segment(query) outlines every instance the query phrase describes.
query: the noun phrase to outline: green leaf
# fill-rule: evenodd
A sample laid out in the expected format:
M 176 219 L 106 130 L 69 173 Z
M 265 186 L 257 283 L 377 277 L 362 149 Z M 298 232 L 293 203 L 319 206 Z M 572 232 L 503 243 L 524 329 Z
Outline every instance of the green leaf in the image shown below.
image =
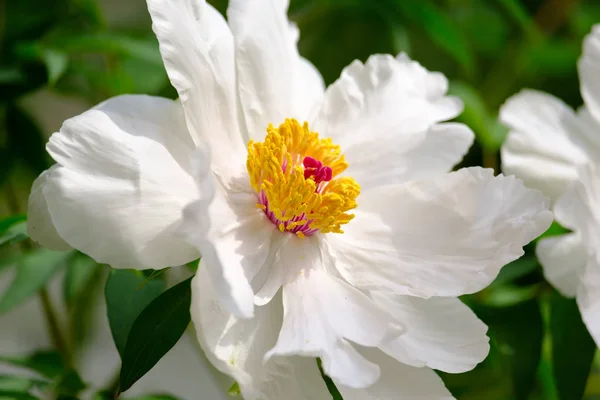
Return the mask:
M 81 378 L 77 372 L 73 370 L 69 370 L 62 376 L 58 382 L 57 386 L 58 392 L 62 395 L 75 395 L 87 387 Z
M 459 97 L 464 102 L 464 110 L 457 120 L 470 126 L 474 131 L 477 140 L 484 148 L 495 151 L 499 150 L 504 140 L 508 130 L 497 121 L 496 117 L 490 113 L 479 90 L 466 82 L 452 81 L 449 86 L 449 94 Z
M 42 62 L 45 66 L 47 71 L 47 79 L 49 85 L 54 85 L 59 78 L 66 72 L 69 59 L 67 54 L 63 51 L 48 46 L 44 43 L 38 41 L 21 43 L 16 46 L 15 51 L 22 60 Z
M 178 400 L 178 399 L 172 396 L 168 395 L 146 395 L 144 396 L 132 398 L 126 398 L 122 400 Z
M 0 314 L 4 313 L 26 300 L 44 286 L 47 282 L 60 268 L 65 266 L 65 262 L 72 254 L 72 252 L 59 252 L 41 248 L 30 253 L 22 255 L 16 264 L 17 272 L 15 278 L 0 300 Z
M 552 363 L 554 380 L 559 395 L 559 399 L 564 400 L 579 399 L 583 398 L 587 380 L 594 357 L 596 346 L 583 323 L 575 300 L 564 298 L 555 292 L 550 301 L 550 329 L 552 345 Z
M 150 280 L 146 282 L 146 278 L 142 272 L 134 270 L 112 270 L 107 281 L 105 288 L 105 294 L 107 306 L 107 312 L 109 323 L 114 341 L 117 349 L 122 359 L 128 335 L 134 322 L 143 309 L 165 289 L 165 281 L 158 279 Z
M 38 351 L 27 357 L 14 357 L 0 356 L 0 362 L 9 364 L 14 366 L 26 368 L 34 371 L 49 379 L 54 379 L 64 373 L 65 369 L 64 361 L 59 353 L 55 351 Z
M 515 400 L 526 400 L 533 389 L 536 378 L 538 366 L 540 362 L 544 329 L 543 321 L 538 300 L 534 298 L 509 307 L 496 308 L 479 305 L 474 305 L 473 309 L 477 314 L 489 327 L 489 335 L 493 344 L 502 356 L 509 368 L 512 379 Z
M 7 218 L 0 221 L 0 246 L 7 244 L 13 243 L 24 240 L 28 237 L 26 231 L 26 215 L 16 215 Z
M 227 392 L 230 396 L 240 396 L 241 394 L 240 387 L 239 389 L 239 384 L 236 382 L 234 382 Z
M 158 41 L 154 36 L 146 38 L 137 38 L 113 34 L 103 33 L 93 33 L 89 34 L 77 35 L 57 38 L 50 43 L 51 47 L 70 53 L 103 53 L 112 54 L 135 58 L 159 66 L 163 65 L 159 50 Z
M 470 73 L 474 70 L 474 58 L 469 44 L 457 25 L 450 19 L 446 12 L 442 11 L 432 0 L 393 0 L 396 7 L 404 16 L 421 26 L 434 43 L 438 45 L 457 61 L 465 70 Z
M 39 400 L 38 398 L 24 392 L 5 390 L 1 390 L 0 388 L 0 399 L 21 400 Z
M 177 342 L 183 334 L 190 321 L 191 290 L 190 286 L 191 278 L 189 278 L 166 291 L 150 303 L 140 314 L 131 328 L 123 355 L 120 377 L 120 392 L 128 389 L 157 363 Z
M 569 230 L 565 228 L 556 221 L 553 221 L 551 225 L 541 236 L 536 239 L 536 241 L 538 241 L 543 238 L 562 235 L 570 232 Z
M 535 284 L 533 285 L 524 286 L 508 285 L 502 285 L 488 290 L 484 299 L 484 304 L 496 307 L 509 307 L 535 298 L 540 292 L 542 285 L 540 284 Z
M 41 380 L 22 377 L 7 375 L 0 375 L 0 390 L 20 392 L 26 392 L 34 387 L 38 387 L 42 388 L 48 385 L 49 383 Z
M 64 74 L 67 69 L 68 63 L 68 56 L 63 52 L 59 51 L 55 49 L 48 48 L 43 50 L 41 56 L 46 66 L 48 73 L 48 81 L 49 85 L 54 85 L 59 78 Z
M 84 344 L 89 338 L 89 332 L 97 329 L 95 320 L 94 319 L 95 305 L 99 300 L 104 287 L 104 269 L 109 267 L 98 265 L 93 259 L 83 254 L 77 254 L 68 265 L 63 287 L 65 300 L 68 310 L 68 329 L 69 335 L 72 339 L 72 344 L 77 348 Z
M 497 0 L 505 9 L 508 13 L 527 35 L 529 40 L 535 41 L 541 38 L 541 34 L 536 28 L 536 24 L 532 20 L 524 6 L 523 2 L 519 0 Z
M 504 266 L 490 287 L 499 286 L 512 282 L 529 274 L 538 269 L 539 265 L 536 258 L 533 256 L 524 256 Z
M 64 298 L 69 308 L 72 308 L 84 291 L 89 283 L 96 273 L 98 264 L 91 258 L 83 254 L 76 254 L 68 264 L 64 282 Z

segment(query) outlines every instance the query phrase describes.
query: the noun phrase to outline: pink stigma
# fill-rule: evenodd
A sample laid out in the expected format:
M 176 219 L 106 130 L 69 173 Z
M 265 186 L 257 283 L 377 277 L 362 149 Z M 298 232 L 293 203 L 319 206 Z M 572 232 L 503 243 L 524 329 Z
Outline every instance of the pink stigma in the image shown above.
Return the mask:
M 312 178 L 315 182 L 317 184 L 330 181 L 332 178 L 332 168 L 325 166 L 319 161 L 311 157 L 306 156 L 303 160 L 304 170 L 304 175 L 305 179 Z

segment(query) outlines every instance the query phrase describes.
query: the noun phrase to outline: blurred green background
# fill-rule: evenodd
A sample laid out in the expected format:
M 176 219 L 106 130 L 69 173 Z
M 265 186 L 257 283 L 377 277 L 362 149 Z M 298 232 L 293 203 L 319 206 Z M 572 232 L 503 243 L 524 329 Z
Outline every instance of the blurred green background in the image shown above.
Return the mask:
M 62 121 L 111 96 L 124 93 L 147 93 L 175 98 L 176 92 L 169 84 L 143 0 L 0 0 L 0 274 L 11 272 L 16 280 L 0 290 L 0 333 L 11 328 L 1 323 L 3 313 L 16 312 L 29 297 L 40 296 L 43 307 L 53 307 L 44 288 L 58 270 L 67 269 L 63 284 L 67 293 L 64 325 L 78 330 L 65 345 L 75 352 L 85 328 L 72 326 L 85 324 L 83 300 L 90 296 L 90 288 L 103 285 L 102 268 L 77 258 L 65 262 L 44 254 L 29 241 L 12 243 L 23 238 L 22 227 L 32 180 L 52 163 L 43 148 L 50 134 L 58 129 Z M 443 72 L 450 79 L 450 92 L 465 101 L 465 111 L 458 119 L 472 127 L 478 140 L 460 166 L 481 165 L 500 171 L 499 149 L 508 131 L 497 122 L 497 109 L 508 97 L 526 87 L 548 91 L 575 107 L 582 104 L 576 67 L 583 38 L 600 19 L 600 0 L 291 0 L 289 16 L 301 28 L 300 53 L 314 63 L 328 84 L 334 81 L 345 66 L 355 59 L 365 60 L 371 54 L 405 52 L 431 70 Z M 561 297 L 546 283 L 534 254 L 534 243 L 526 247 L 526 256 L 504 268 L 497 280 L 487 290 L 464 299 L 490 327 L 492 347 L 489 358 L 473 371 L 462 375 L 443 374 L 444 381 L 457 398 L 467 400 L 549 399 L 554 400 L 600 399 L 600 362 L 594 359 L 596 348 L 585 330 L 574 302 Z M 76 274 L 74 262 L 86 263 L 90 273 Z M 0 341 L 0 362 L 11 363 L 2 353 L 10 343 Z M 208 1 L 224 13 L 226 0 Z M 562 228 L 554 225 L 546 235 L 559 234 Z M 5 388 L 0 374 L 0 398 Z M 27 274 L 37 275 L 33 285 Z M 76 385 L 72 396 L 84 388 Z M 53 342 L 61 354 L 61 344 Z

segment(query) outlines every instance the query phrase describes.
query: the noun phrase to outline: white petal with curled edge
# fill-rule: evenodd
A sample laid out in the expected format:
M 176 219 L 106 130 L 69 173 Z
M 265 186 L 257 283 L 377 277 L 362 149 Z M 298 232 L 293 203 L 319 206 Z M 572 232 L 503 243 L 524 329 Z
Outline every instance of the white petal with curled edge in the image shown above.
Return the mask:
M 509 134 L 501 149 L 503 173 L 514 174 L 525 181 L 526 185 L 540 190 L 554 201 L 565 191 L 569 183 L 578 177 L 575 169 L 578 164 L 587 160 L 585 152 L 576 144 L 579 128 L 577 118 L 573 110 L 560 100 L 548 94 L 531 90 L 524 90 L 512 97 L 500 109 L 500 120 L 511 129 Z
M 580 280 L 588 260 L 588 254 L 579 233 L 570 233 L 568 234 L 541 239 L 537 244 L 536 249 L 536 254 L 543 268 L 546 279 L 562 294 L 567 297 L 575 297 Z
M 236 66 L 238 75 L 238 89 L 242 108 L 250 138 L 262 141 L 269 123 L 278 125 L 288 118 L 295 118 L 302 122 L 308 118 L 314 106 L 320 102 L 324 91 L 323 83 L 319 73 L 308 61 L 301 58 L 296 47 L 298 32 L 295 26 L 290 25 L 287 16 L 288 0 L 230 0 L 227 12 L 228 20 L 235 39 L 236 49 Z
M 600 25 L 595 25 L 591 33 L 586 36 L 583 46 L 583 53 L 578 65 L 581 84 L 581 92 L 585 102 L 590 111 L 595 118 L 600 122 Z
M 524 254 L 522 247 L 545 231 L 552 222 L 552 214 L 548 209 L 548 200 L 538 191 L 525 188 L 522 182 L 513 177 L 493 176 L 493 171 L 479 168 L 466 168 L 432 179 L 388 186 L 361 193 L 355 218 L 344 227 L 344 235 L 328 235 L 326 242 L 339 272 L 353 285 L 366 290 L 388 290 L 394 293 L 427 298 L 434 296 L 457 296 L 478 291 L 493 281 L 502 266 Z
M 342 280 L 328 274 L 322 269 L 320 251 L 316 244 L 304 243 L 317 240 L 313 237 L 304 239 L 294 237 L 297 246 L 284 245 L 280 251 L 283 265 L 297 272 L 294 280 L 283 285 L 284 320 L 277 343 L 267 354 L 267 358 L 278 355 L 291 355 L 320 356 L 327 374 L 352 386 L 363 386 L 371 384 L 378 376 L 377 368 L 364 360 L 347 340 L 366 346 L 377 346 L 394 329 L 390 326 L 392 319 L 389 314 L 377 307 L 374 302 L 365 295 Z
M 221 174 L 228 174 L 228 161 L 237 156 L 244 157 L 244 145 L 248 138 L 241 133 L 238 120 L 233 38 L 225 20 L 215 9 L 204 0 L 148 0 L 148 7 L 153 23 L 153 29 L 160 43 L 160 49 L 170 81 L 177 90 L 185 110 L 188 128 L 196 141 L 210 148 L 213 168 Z
M 315 360 L 302 357 L 275 357 L 263 364 L 265 352 L 275 344 L 282 319 L 282 306 L 280 295 L 264 307 L 257 307 L 254 319 L 238 319 L 222 308 L 206 271 L 201 265 L 192 283 L 192 297 L 191 314 L 201 346 L 212 364 L 221 371 L 231 376 L 237 381 L 244 399 L 249 400 L 278 400 L 282 399 L 299 400 L 321 400 L 329 397 L 328 391 L 321 377 Z
M 199 187 L 206 186 L 215 187 L 214 195 L 205 196 L 185 208 L 181 222 L 178 227 L 180 234 L 190 243 L 197 247 L 202 255 L 202 265 L 207 270 L 219 298 L 229 311 L 241 317 L 252 317 L 254 295 L 250 283 L 268 260 L 274 235 L 281 234 L 260 209 L 256 208 L 257 199 L 256 194 L 249 185 L 247 177 L 224 181 L 214 178 L 212 186 L 210 182 L 200 183 Z M 206 193 L 207 189 L 199 191 Z
M 71 246 L 91 256 L 97 261 L 118 268 L 160 268 L 184 264 L 198 257 L 198 251 L 175 235 L 174 227 L 185 205 L 197 197 L 197 190 L 190 172 L 189 156 L 193 150 L 193 144 L 186 128 L 180 104 L 169 99 L 136 95 L 112 98 L 79 116 L 66 121 L 60 131 L 52 135 L 47 146 L 48 153 L 61 165 L 47 172 L 46 183 L 42 188 L 54 226 L 61 238 Z
M 27 231 L 29 236 L 34 240 L 49 249 L 63 251 L 70 250 L 71 246 L 60 237 L 55 227 L 50 214 L 44 193 L 44 188 L 46 184 L 48 175 L 52 171 L 60 166 L 55 164 L 47 171 L 45 171 L 34 181 L 29 198 L 28 205 Z
M 471 370 L 486 357 L 489 351 L 489 339 L 486 335 L 487 327 L 472 311 L 457 298 L 445 298 L 437 297 L 426 299 L 408 296 L 396 296 L 379 292 L 371 294 L 376 302 L 406 326 L 406 331 L 401 335 L 382 344 L 379 349 L 402 362 L 417 367 L 428 367 L 451 373 L 459 373 Z
M 341 77 L 328 88 L 322 109 L 312 128 L 325 137 L 330 137 L 341 146 L 349 165 L 345 174 L 354 177 L 363 189 L 384 184 L 396 183 L 423 178 L 448 171 L 459 162 L 472 144 L 474 135 L 467 126 L 455 123 L 441 124 L 436 123 L 459 115 L 463 105 L 457 98 L 446 96 L 447 81 L 440 73 L 431 73 L 405 56 L 398 59 L 384 55 L 370 56 L 365 65 L 356 60 L 343 71 Z
M 424 367 L 420 368 L 410 366 L 400 363 L 377 349 L 362 349 L 361 353 L 371 361 L 377 364 L 381 371 L 381 378 L 371 386 L 361 389 L 351 388 L 336 382 L 337 387 L 344 400 L 394 400 L 398 399 L 415 400 L 450 400 L 455 399 L 446 388 L 442 380 L 432 369 Z

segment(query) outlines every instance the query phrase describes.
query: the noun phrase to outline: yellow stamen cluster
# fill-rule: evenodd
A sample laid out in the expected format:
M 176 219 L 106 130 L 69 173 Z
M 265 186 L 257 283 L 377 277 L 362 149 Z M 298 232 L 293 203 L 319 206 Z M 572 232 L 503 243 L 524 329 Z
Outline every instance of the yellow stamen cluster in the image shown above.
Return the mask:
M 247 168 L 252 186 L 258 193 L 263 192 L 268 202 L 268 209 L 279 221 L 278 226 L 281 231 L 291 231 L 308 223 L 311 230 L 316 229 L 323 233 L 343 233 L 340 226 L 347 223 L 355 216 L 347 212 L 357 207 L 356 199 L 360 191 L 360 187 L 352 177 L 334 178 L 348 167 L 338 145 L 333 144 L 330 138 L 320 140 L 318 133 L 310 131 L 307 123 L 301 125 L 294 119 L 288 119 L 277 128 L 270 124 L 264 142 L 249 141 L 248 146 Z M 316 183 L 312 177 L 305 178 L 303 163 L 304 157 L 312 157 L 331 169 L 333 179 L 328 182 Z M 257 207 L 267 209 L 264 204 L 258 202 Z M 297 235 L 304 238 L 304 233 L 298 230 Z

